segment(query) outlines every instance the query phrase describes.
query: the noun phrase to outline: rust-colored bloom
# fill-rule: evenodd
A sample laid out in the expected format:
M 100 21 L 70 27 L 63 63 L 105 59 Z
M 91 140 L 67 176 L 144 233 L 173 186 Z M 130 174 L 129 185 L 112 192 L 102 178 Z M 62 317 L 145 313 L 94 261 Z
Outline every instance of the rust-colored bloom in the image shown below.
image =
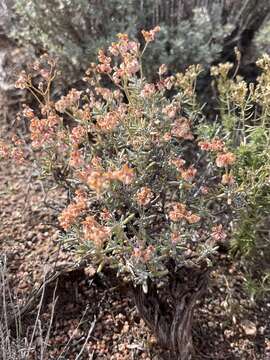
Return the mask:
M 146 262 L 150 260 L 154 253 L 155 249 L 153 245 L 150 245 L 145 249 L 137 247 L 134 248 L 133 252 L 133 256 L 139 260 L 146 263 Z
M 236 156 L 232 153 L 230 152 L 226 152 L 228 153 L 223 153 L 218 155 L 216 159 L 216 163 L 217 167 L 226 167 L 234 164 L 236 160 Z
M 163 107 L 162 113 L 166 115 L 171 119 L 172 119 L 176 116 L 177 110 L 178 112 L 179 107 L 173 104 L 171 104 L 167 105 L 164 109 Z
M 176 119 L 173 125 L 171 132 L 172 135 L 178 138 L 182 138 L 186 140 L 193 140 L 194 138 L 193 134 L 191 132 L 191 128 L 190 121 L 187 119 L 183 117 L 182 118 Z
M 109 237 L 110 233 L 110 228 L 102 225 L 97 222 L 94 217 L 89 215 L 86 218 L 83 222 L 83 226 L 84 238 L 85 240 L 93 242 L 95 246 L 99 248 L 102 247 L 105 242 Z
M 183 171 L 183 166 L 184 166 L 186 161 L 184 159 L 180 158 L 175 158 L 177 159 L 172 159 L 170 162 L 170 164 L 174 165 L 177 169 L 179 171 Z
M 213 139 L 210 141 L 200 141 L 198 144 L 201 149 L 207 151 L 215 151 L 217 152 L 224 151 L 225 147 L 225 146 L 224 142 L 220 139 L 216 138 L 217 139 Z
M 80 125 L 73 128 L 71 134 L 71 143 L 74 145 L 79 145 L 84 138 L 87 133 L 87 131 L 85 127 Z
M 35 115 L 33 109 L 31 109 L 31 108 L 27 106 L 23 106 L 23 108 L 22 115 L 28 119 L 31 119 L 35 117 Z
M 21 89 L 25 89 L 29 87 L 30 78 L 29 75 L 28 76 L 24 70 L 20 73 L 20 74 L 18 79 L 15 84 L 15 87 Z
M 173 208 L 169 213 L 169 217 L 172 221 L 176 222 L 181 220 L 184 219 L 185 219 L 187 212 L 186 207 L 187 206 L 181 203 L 176 203 L 171 207 Z
M 172 209 L 169 213 L 169 217 L 172 221 L 177 222 L 183 219 L 184 219 L 190 223 L 190 224 L 197 223 L 201 219 L 199 215 L 193 214 L 189 211 L 187 211 L 186 206 L 185 204 L 180 203 L 176 203 L 174 204 L 173 205 L 173 211 Z
M 221 183 L 224 185 L 233 185 L 235 181 L 234 177 L 233 176 L 233 175 L 225 173 L 225 174 L 222 175 L 222 178 Z
M 158 26 L 155 27 L 155 28 L 149 31 L 142 30 L 142 34 L 147 44 L 148 43 L 154 41 L 156 33 L 158 33 L 160 31 L 160 27 Z
M 180 242 L 181 240 L 181 236 L 179 232 L 177 231 L 173 231 L 171 234 L 171 240 L 172 244 L 176 244 Z
M 88 176 L 87 179 L 87 185 L 98 194 L 99 194 L 107 188 L 109 184 L 109 180 L 106 173 L 104 171 L 100 170 L 92 170 Z
M 190 166 L 189 168 L 185 169 L 180 169 L 181 177 L 186 181 L 191 182 L 193 180 L 197 173 L 197 169 L 195 168 L 193 167 L 195 166 Z
M 113 171 L 111 174 L 111 179 L 118 180 L 122 182 L 127 185 L 131 183 L 133 181 L 135 174 L 134 175 L 134 170 L 131 168 L 126 164 L 119 170 Z
M 80 98 L 82 92 L 72 88 L 66 96 L 62 96 L 55 104 L 55 109 L 61 113 L 65 112 L 66 110 L 67 109 L 75 105 L 77 105 Z
M 9 158 L 10 154 L 10 146 L 6 143 L 4 141 L 0 140 L 0 159 L 1 157 L 5 159 Z
M 201 218 L 199 215 L 190 213 L 189 211 L 186 216 L 187 217 L 185 217 L 189 224 L 193 224 L 199 222 Z
M 97 121 L 97 127 L 100 131 L 105 132 L 109 132 L 113 130 L 118 124 L 119 122 L 119 117 L 120 119 L 118 112 L 114 111 L 115 112 L 110 112 L 105 115 L 106 116 L 100 117 Z
M 36 117 L 32 118 L 30 124 L 30 128 L 32 144 L 33 147 L 39 147 L 50 140 L 52 140 L 53 135 L 55 135 L 55 131 L 56 127 L 61 121 L 62 119 L 56 115 L 49 115 L 48 118 L 44 119 L 40 119 Z
M 147 98 L 151 97 L 155 92 L 156 91 L 155 89 L 155 85 L 153 84 L 145 84 L 145 85 L 142 90 L 140 94 L 141 94 L 142 97 Z
M 223 229 L 223 225 L 222 224 L 218 224 L 220 225 L 213 226 L 211 230 L 211 237 L 214 241 L 218 242 L 223 241 L 226 239 L 227 235 Z
M 148 187 L 143 187 L 137 192 L 136 196 L 136 199 L 139 205 L 144 206 L 148 204 L 150 204 L 149 203 L 153 197 L 153 194 L 150 188 Z
M 69 165 L 76 168 L 84 164 L 84 161 L 82 157 L 81 152 L 79 149 L 75 148 L 71 151 L 69 162 Z
M 67 208 L 62 211 L 58 218 L 60 223 L 60 225 L 64 230 L 68 230 L 71 227 L 86 208 L 87 206 L 85 195 L 85 194 L 81 192 L 77 192 L 73 203 L 69 204 Z

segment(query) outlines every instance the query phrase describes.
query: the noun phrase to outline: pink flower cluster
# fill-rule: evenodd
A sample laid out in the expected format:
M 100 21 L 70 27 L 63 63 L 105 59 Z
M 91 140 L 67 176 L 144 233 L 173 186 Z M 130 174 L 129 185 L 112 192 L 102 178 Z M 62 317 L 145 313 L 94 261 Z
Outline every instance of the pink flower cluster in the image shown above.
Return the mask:
M 169 212 L 169 217 L 173 222 L 177 222 L 184 219 L 185 220 L 187 220 L 189 224 L 191 224 L 199 222 L 201 218 L 198 215 L 194 214 L 186 209 L 186 205 L 178 202 L 179 203 L 174 203 L 172 206 L 173 209 Z

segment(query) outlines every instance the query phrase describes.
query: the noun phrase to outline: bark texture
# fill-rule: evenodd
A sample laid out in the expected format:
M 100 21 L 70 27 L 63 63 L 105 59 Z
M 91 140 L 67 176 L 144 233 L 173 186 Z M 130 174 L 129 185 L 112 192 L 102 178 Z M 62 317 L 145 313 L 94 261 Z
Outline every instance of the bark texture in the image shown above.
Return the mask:
M 134 293 L 135 303 L 141 316 L 156 336 L 159 344 L 164 350 L 164 359 L 190 360 L 193 352 L 192 333 L 192 325 L 194 309 L 197 301 L 201 298 L 207 286 L 208 276 L 207 270 L 189 268 L 184 268 L 172 275 L 169 284 L 166 288 L 158 289 L 155 284 L 149 282 L 148 287 L 148 292 L 144 293 L 143 289 L 139 287 L 134 288 Z

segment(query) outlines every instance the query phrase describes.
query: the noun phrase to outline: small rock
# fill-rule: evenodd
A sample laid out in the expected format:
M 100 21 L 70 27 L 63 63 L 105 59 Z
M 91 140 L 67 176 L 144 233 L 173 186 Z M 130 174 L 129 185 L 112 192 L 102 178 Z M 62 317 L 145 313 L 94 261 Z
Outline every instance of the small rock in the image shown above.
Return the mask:
M 245 334 L 251 336 L 255 336 L 257 333 L 257 329 L 256 325 L 252 322 L 248 320 L 244 320 L 241 325 L 242 329 L 244 330 Z

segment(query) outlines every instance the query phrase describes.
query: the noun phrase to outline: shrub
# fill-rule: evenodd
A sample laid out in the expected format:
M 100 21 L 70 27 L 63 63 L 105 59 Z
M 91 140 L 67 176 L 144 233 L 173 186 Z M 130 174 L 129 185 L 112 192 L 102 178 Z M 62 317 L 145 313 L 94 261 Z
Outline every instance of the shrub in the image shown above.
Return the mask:
M 71 90 L 56 102 L 51 99 L 51 86 L 56 75 L 55 62 L 48 56 L 44 56 L 32 66 L 30 72 L 22 72 L 16 84 L 18 88 L 27 89 L 34 95 L 40 107 L 34 110 L 26 106 L 22 114 L 30 121 L 31 144 L 42 177 L 50 177 L 68 191 L 70 202 L 59 216 L 67 249 L 76 250 L 79 256 L 90 262 L 99 272 L 106 266 L 123 281 L 132 285 L 135 302 L 141 315 L 155 333 L 161 345 L 170 350 L 172 356 L 188 360 L 192 348 L 191 331 L 192 316 L 195 304 L 205 290 L 208 272 L 219 244 L 226 241 L 231 207 L 227 199 L 231 182 L 225 180 L 237 163 L 235 148 L 231 150 L 221 138 L 203 139 L 201 130 L 203 118 L 197 105 L 195 91 L 197 77 L 201 70 L 199 65 L 190 66 L 185 73 L 168 77 L 166 65 L 160 65 L 156 83 L 149 83 L 144 76 L 142 56 L 159 30 L 158 26 L 149 31 L 141 31 L 146 43 L 143 48 L 125 34 L 118 34 L 118 42 L 112 43 L 107 52 L 100 50 L 98 56 L 98 64 L 92 63 L 84 79 L 89 86 L 85 91 Z M 24 152 L 23 141 L 13 138 L 16 148 L 2 143 L 1 152 L 23 162 Z M 211 156 L 207 161 L 203 150 L 211 150 Z M 229 216 L 223 217 L 224 211 Z
M 234 171 L 234 183 L 230 188 L 230 195 L 233 200 L 236 215 L 233 225 L 232 253 L 244 255 L 245 263 L 250 278 L 257 278 L 257 288 L 260 281 L 263 289 L 269 291 L 269 269 L 268 265 L 270 260 L 269 240 L 270 184 L 269 179 L 270 159 L 270 142 L 269 105 L 268 86 L 270 79 L 270 59 L 269 55 L 264 55 L 261 59 L 257 61 L 257 65 L 261 70 L 261 74 L 258 78 L 256 86 L 252 83 L 248 85 L 241 77 L 237 76 L 232 79 L 228 75 L 233 64 L 225 64 L 212 68 L 212 73 L 216 76 L 220 98 L 221 119 L 222 127 L 217 125 L 212 127 L 211 131 L 227 141 L 228 147 L 236 154 L 238 161 Z

